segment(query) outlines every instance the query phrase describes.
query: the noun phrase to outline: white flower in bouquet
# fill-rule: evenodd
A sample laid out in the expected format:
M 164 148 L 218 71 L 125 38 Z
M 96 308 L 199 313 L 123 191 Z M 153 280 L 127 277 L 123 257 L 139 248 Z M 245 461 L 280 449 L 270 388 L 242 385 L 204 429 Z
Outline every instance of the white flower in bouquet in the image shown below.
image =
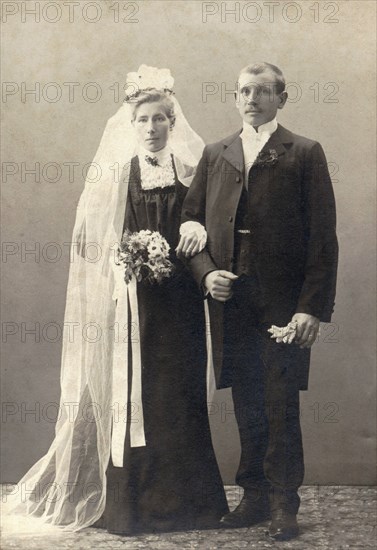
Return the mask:
M 118 255 L 118 262 L 123 266 L 124 272 L 124 280 L 128 284 L 134 276 L 138 282 L 146 281 L 150 283 L 160 283 L 172 274 L 173 269 L 173 265 L 169 259 L 169 245 L 159 232 L 153 232 L 149 230 L 143 230 L 133 233 L 125 230 Z
M 170 248 L 168 244 L 164 238 L 157 232 L 152 233 L 150 241 L 147 248 L 150 258 L 154 258 L 165 257 L 169 252 Z

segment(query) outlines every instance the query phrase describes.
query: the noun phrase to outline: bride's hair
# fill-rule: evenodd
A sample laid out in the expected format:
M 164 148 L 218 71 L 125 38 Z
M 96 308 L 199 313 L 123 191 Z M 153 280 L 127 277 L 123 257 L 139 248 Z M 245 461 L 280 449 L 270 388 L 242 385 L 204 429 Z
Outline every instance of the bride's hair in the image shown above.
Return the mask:
M 174 104 L 172 100 L 169 97 L 163 90 L 159 90 L 155 88 L 150 88 L 141 90 L 126 102 L 130 105 L 132 113 L 132 120 L 135 119 L 137 110 L 142 104 L 147 103 L 160 103 L 163 107 L 167 117 L 170 119 L 175 119 Z

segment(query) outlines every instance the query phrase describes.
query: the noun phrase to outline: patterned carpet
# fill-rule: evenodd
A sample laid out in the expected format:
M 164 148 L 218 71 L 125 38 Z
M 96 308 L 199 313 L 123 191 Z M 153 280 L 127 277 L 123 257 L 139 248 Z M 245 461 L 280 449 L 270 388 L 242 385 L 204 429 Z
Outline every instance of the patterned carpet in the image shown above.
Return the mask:
M 301 489 L 300 493 L 302 501 L 299 517 L 301 532 L 299 537 L 293 541 L 277 543 L 268 540 L 265 534 L 267 523 L 248 529 L 179 532 L 131 537 L 122 537 L 109 534 L 104 530 L 90 528 L 77 533 L 66 533 L 56 536 L 33 537 L 3 536 L 1 542 L 2 550 L 18 549 L 33 550 L 82 550 L 91 549 L 96 550 L 117 549 L 176 550 L 197 549 L 216 550 L 220 549 L 235 550 L 246 548 L 262 549 L 266 548 L 307 550 L 312 548 L 318 550 L 375 549 L 377 540 L 376 513 L 377 503 L 375 487 L 316 486 L 306 486 Z M 241 494 L 237 487 L 226 487 L 231 510 L 239 502 Z

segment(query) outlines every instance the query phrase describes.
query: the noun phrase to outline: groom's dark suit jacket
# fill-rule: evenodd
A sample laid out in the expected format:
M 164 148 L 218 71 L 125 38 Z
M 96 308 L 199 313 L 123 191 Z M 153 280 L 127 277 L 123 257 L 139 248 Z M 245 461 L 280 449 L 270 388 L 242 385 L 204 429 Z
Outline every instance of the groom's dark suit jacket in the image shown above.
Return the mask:
M 334 304 L 338 252 L 334 195 L 324 153 L 319 143 L 297 135 L 279 125 L 261 152 L 275 151 L 279 158 L 273 166 L 253 164 L 249 178 L 250 252 L 263 297 L 262 323 L 285 326 L 295 312 L 310 313 L 325 322 L 330 322 Z M 217 143 L 206 146 L 196 174 L 184 202 L 182 222 L 193 220 L 204 224 L 208 234 L 207 247 L 189 261 L 189 267 L 198 284 L 202 285 L 204 276 L 212 270 L 221 269 L 232 271 L 234 267 L 235 222 L 244 183 L 244 159 L 240 131 Z M 209 304 L 215 373 L 218 387 L 225 387 L 231 384 L 231 357 L 224 357 L 224 304 L 208 297 Z M 292 345 L 293 369 L 297 369 L 296 377 L 299 389 L 307 389 L 310 350 L 300 350 L 299 346 Z

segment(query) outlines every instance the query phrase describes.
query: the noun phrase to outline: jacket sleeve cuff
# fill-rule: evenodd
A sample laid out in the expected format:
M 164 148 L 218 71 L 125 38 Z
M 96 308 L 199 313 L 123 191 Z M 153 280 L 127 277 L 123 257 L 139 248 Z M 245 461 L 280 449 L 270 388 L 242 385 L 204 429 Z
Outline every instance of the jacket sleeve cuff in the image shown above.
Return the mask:
M 210 294 L 210 292 L 205 285 L 204 281 L 205 281 L 206 276 L 210 273 L 214 271 L 216 271 L 216 269 L 212 269 L 212 270 L 207 271 L 202 278 L 201 284 L 200 287 L 201 287 L 205 300 Z
M 320 311 L 314 307 L 310 307 L 309 305 L 302 306 L 298 305 L 296 309 L 295 313 L 303 313 L 317 317 L 320 321 L 321 322 L 327 323 L 331 322 L 332 314 L 334 310 L 335 309 L 328 309 Z

